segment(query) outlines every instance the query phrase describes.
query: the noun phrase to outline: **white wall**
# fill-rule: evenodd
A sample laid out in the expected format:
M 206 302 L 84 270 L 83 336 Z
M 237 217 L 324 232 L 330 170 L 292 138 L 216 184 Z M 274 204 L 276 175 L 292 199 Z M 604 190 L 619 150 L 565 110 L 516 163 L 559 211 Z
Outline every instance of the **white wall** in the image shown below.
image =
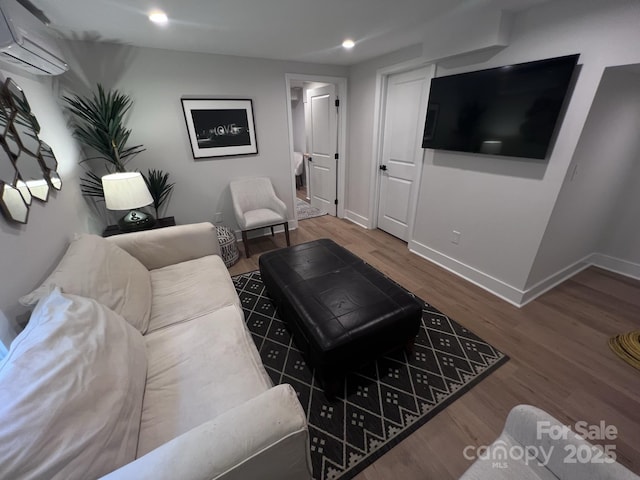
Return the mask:
M 622 191 L 609 223 L 603 229 L 608 233 L 602 240 L 598 252 L 608 256 L 634 265 L 626 265 L 627 272 L 640 279 L 640 187 L 638 183 L 640 176 L 640 147 L 636 150 L 633 169 L 629 171 L 627 184 Z M 640 123 L 636 123 L 636 132 L 640 131 Z M 633 271 L 628 271 L 630 266 Z
M 630 73 L 624 66 L 606 69 L 603 76 L 570 167 L 552 214 L 527 283 L 527 289 L 555 275 L 562 267 L 582 268 L 581 261 L 595 252 L 606 253 L 623 259 L 630 258 L 640 262 L 640 231 L 637 220 L 633 222 L 633 215 L 640 213 L 638 205 L 638 171 L 633 171 L 640 162 L 640 74 Z
M 639 62 L 640 51 L 627 47 L 640 42 L 640 30 L 636 29 L 640 18 L 640 6 L 632 2 L 608 3 L 589 1 L 566 0 L 558 2 L 550 2 L 515 16 L 510 45 L 485 63 L 452 71 L 438 70 L 439 75 L 576 53 L 580 53 L 580 73 L 549 161 L 520 160 L 474 155 L 427 151 L 413 239 L 409 246 L 415 251 L 453 270 L 510 301 L 519 303 L 522 299 L 530 272 L 553 208 L 579 139 L 605 66 Z M 459 245 L 452 244 L 450 238 L 452 230 L 462 232 Z
M 78 188 L 79 153 L 77 145 L 67 129 L 65 119 L 57 102 L 57 91 L 54 80 L 50 77 L 34 77 L 21 71 L 2 68 L 0 72 L 3 76 L 13 78 L 23 89 L 41 128 L 40 138 L 51 146 L 59 163 L 59 172 L 63 182 L 62 191 L 51 193 L 48 202 L 44 203 L 33 200 L 27 225 L 10 224 L 4 218 L 0 218 L 0 291 L 0 341 L 7 346 L 20 329 L 17 322 L 24 324 L 28 318 L 27 309 L 18 305 L 18 298 L 29 292 L 41 282 L 62 256 L 73 233 L 96 229 L 91 220 Z
M 505 11 L 488 9 L 481 6 L 469 5 L 463 8 L 456 9 L 451 13 L 428 24 L 423 36 L 424 49 L 427 59 L 435 61 L 446 58 L 448 63 L 470 62 L 471 57 L 477 57 L 489 58 L 508 44 L 508 39 L 512 26 L 513 14 Z M 463 35 L 451 35 L 453 24 L 456 32 L 464 32 Z M 446 37 L 446 42 L 442 41 Z
M 148 149 L 133 160 L 129 167 L 145 171 L 149 168 L 161 169 L 170 173 L 170 178 L 176 184 L 165 215 L 174 215 L 179 224 L 207 221 L 214 221 L 216 212 L 223 212 L 223 223 L 237 228 L 232 208 L 228 184 L 231 179 L 243 176 L 270 176 L 277 194 L 286 202 L 293 220 L 294 198 L 288 134 L 285 73 L 292 73 L 345 76 L 347 72 L 344 67 L 336 67 L 227 56 L 189 53 L 147 48 L 138 48 L 80 42 L 71 42 L 68 49 L 73 52 L 74 64 L 79 70 L 77 83 L 91 84 L 101 80 L 108 88 L 117 88 L 132 96 L 134 104 L 127 126 L 132 129 L 131 142 L 142 144 Z M 189 143 L 180 99 L 182 95 L 210 97 L 252 98 L 259 154 L 254 156 L 202 159 L 194 160 Z M 106 83 L 102 72 L 109 72 Z
M 640 67 L 636 66 L 633 70 L 625 68 L 620 69 L 619 75 L 624 76 L 629 94 L 627 98 L 628 103 L 621 106 L 621 114 L 629 122 L 623 127 L 628 132 L 629 168 L 626 172 L 626 176 L 620 187 L 618 199 L 607 222 L 603 226 L 604 233 L 600 241 L 597 251 L 609 257 L 623 262 L 621 271 L 640 278 L 640 137 Z
M 458 273 L 514 303 L 522 301 L 532 267 L 580 137 L 605 67 L 640 63 L 640 50 L 632 47 L 640 43 L 640 4 L 632 0 L 605 2 L 597 0 L 560 0 L 539 5 L 513 16 L 509 45 L 487 60 L 486 55 L 466 56 L 457 49 L 449 53 L 456 58 L 439 60 L 438 76 L 571 54 L 580 53 L 580 73 L 549 161 L 517 159 L 426 150 L 413 238 L 409 243 L 409 249 Z M 463 31 L 452 24 L 440 31 L 450 32 L 451 40 L 443 35 L 439 42 L 425 42 L 423 50 L 411 49 L 354 66 L 350 69 L 350 135 L 347 207 L 362 224 L 369 224 L 371 177 L 375 166 L 371 157 L 376 69 L 413 58 L 434 59 L 447 55 L 442 45 L 460 45 L 452 40 Z M 453 229 L 462 233 L 458 246 L 450 242 Z M 478 63 L 460 66 L 461 59 Z

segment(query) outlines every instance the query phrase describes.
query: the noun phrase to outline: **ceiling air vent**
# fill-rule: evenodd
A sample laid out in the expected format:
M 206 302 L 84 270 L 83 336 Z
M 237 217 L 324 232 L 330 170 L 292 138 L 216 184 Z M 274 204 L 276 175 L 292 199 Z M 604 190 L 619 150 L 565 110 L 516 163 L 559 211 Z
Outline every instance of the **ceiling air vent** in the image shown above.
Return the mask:
M 41 15 L 35 16 L 31 11 L 26 9 L 23 5 L 24 0 L 19 3 L 14 0 L 0 0 L 0 60 L 19 67 L 36 75 L 59 75 L 68 70 L 68 66 L 65 62 L 57 46 L 54 38 L 50 36 L 47 26 L 41 21 L 40 17 L 48 20 L 40 10 L 32 6 Z

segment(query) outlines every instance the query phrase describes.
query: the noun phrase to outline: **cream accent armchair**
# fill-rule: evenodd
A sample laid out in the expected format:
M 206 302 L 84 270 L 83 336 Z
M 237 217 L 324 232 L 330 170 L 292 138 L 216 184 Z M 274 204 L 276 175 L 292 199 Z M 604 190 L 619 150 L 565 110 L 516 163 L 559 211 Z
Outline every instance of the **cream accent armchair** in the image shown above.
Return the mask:
M 273 227 L 283 225 L 288 247 L 290 243 L 286 205 L 276 195 L 270 179 L 265 177 L 258 177 L 231 181 L 230 187 L 236 220 L 242 232 L 242 237 L 246 258 L 250 257 L 247 233 L 253 230 L 270 227 L 272 235 L 274 235 Z
M 615 454 L 615 439 L 598 441 L 600 448 L 593 445 L 543 410 L 529 405 L 518 405 L 509 412 L 502 434 L 488 448 L 467 446 L 464 452 L 465 458 L 473 457 L 478 458 L 459 480 L 640 480 L 640 478 L 612 458 L 606 458 L 605 451 Z

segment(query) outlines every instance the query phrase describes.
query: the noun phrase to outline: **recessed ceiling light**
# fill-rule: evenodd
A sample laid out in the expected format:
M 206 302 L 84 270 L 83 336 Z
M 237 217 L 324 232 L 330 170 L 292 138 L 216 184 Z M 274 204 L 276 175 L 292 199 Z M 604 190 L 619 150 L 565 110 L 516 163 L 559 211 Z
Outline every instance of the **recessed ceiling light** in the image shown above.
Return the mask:
M 354 41 L 350 39 L 347 39 L 343 41 L 342 46 L 346 49 L 350 49 L 354 47 L 355 46 L 355 42 Z
M 148 17 L 150 21 L 159 25 L 164 25 L 168 23 L 168 19 L 167 14 L 163 12 L 158 10 L 155 10 L 150 13 Z

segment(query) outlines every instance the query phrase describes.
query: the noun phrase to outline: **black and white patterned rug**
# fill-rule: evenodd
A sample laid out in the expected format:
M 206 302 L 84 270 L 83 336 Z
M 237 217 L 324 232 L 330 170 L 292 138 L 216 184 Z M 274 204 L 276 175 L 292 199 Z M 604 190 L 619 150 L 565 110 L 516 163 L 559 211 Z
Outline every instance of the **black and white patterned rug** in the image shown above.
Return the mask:
M 347 376 L 343 393 L 331 401 L 327 399 L 312 370 L 306 363 L 270 299 L 258 271 L 232 277 L 241 302 L 247 325 L 257 346 L 266 369 L 275 384 L 287 383 L 293 386 L 307 415 L 310 435 L 310 446 L 314 475 L 317 480 L 350 479 L 430 419 L 509 358 L 430 305 L 425 303 L 421 328 L 416 340 L 414 353 L 408 359 L 403 350 L 384 357 L 372 364 Z

